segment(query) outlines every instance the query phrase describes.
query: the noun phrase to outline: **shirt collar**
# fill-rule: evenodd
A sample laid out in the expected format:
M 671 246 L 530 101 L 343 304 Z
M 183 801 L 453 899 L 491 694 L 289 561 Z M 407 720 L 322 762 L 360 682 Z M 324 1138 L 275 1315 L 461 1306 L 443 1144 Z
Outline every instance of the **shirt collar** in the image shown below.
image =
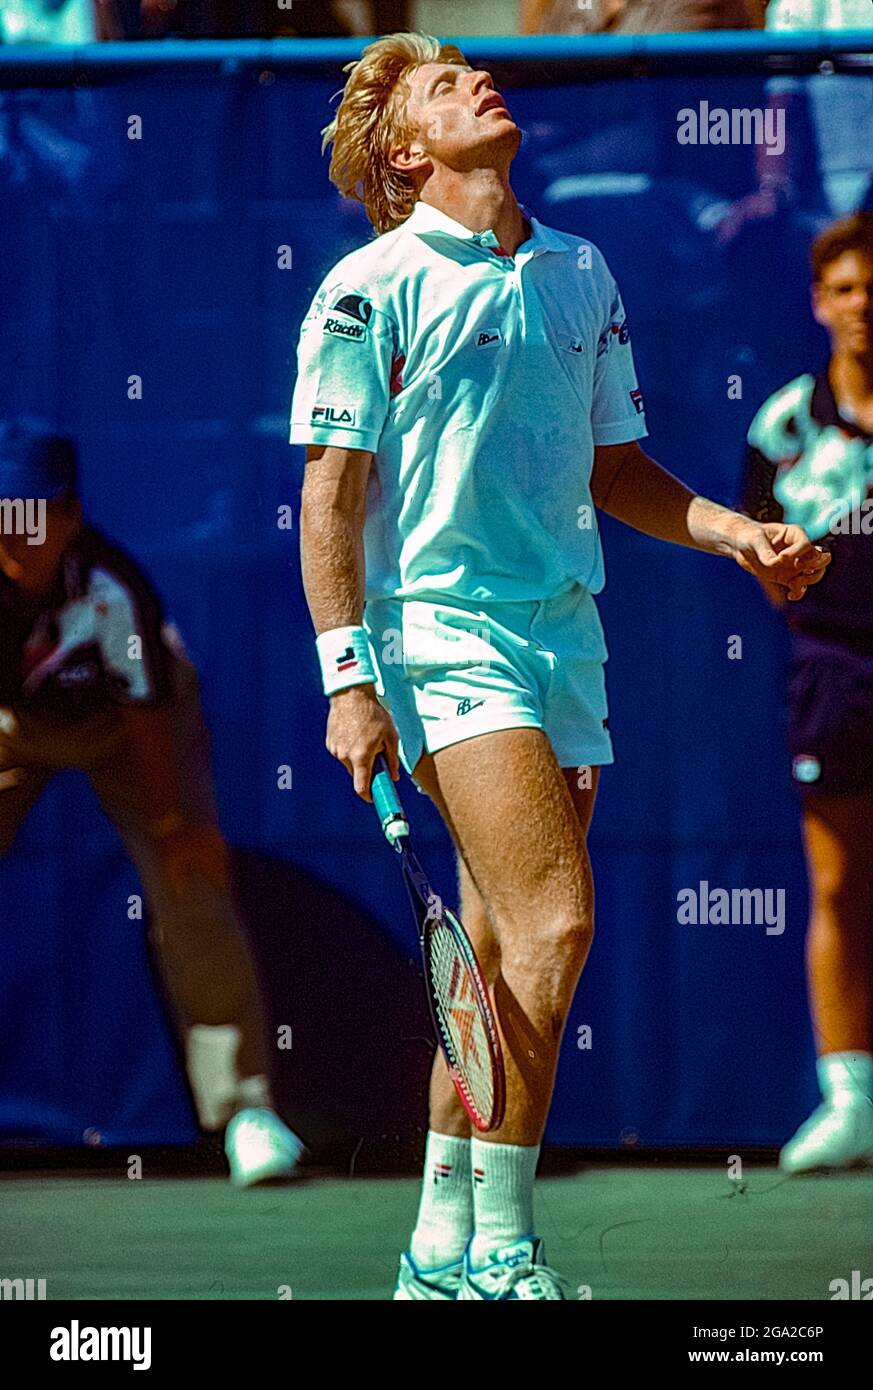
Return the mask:
M 842 415 L 831 385 L 828 372 L 825 372 L 816 377 L 810 404 L 810 415 L 817 424 L 839 427 L 844 433 L 869 440 L 870 436 L 861 426 Z
M 418 199 L 409 217 L 403 225 L 416 234 L 440 234 L 467 241 L 474 241 L 486 245 L 499 245 L 493 229 L 480 233 L 475 232 L 450 217 L 439 209 Z M 520 204 L 521 211 L 531 224 L 532 236 L 517 249 L 537 253 L 541 251 L 565 251 L 569 248 L 560 234 L 539 222 L 527 206 Z

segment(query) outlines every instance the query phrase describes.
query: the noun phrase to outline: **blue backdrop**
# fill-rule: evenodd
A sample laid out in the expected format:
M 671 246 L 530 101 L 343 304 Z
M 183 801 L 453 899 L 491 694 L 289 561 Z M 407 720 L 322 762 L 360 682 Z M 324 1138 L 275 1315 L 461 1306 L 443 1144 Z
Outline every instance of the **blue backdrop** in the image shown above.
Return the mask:
M 370 234 L 362 213 L 335 197 L 318 147 L 346 48 L 293 45 L 132 46 L 90 58 L 5 56 L 0 68 L 3 341 L 0 350 L 0 413 L 52 414 L 81 440 L 85 503 L 92 518 L 146 564 L 201 669 L 224 826 L 242 858 L 272 1018 L 300 1026 L 293 1052 L 276 1058 L 287 1106 L 314 1113 L 356 1090 L 361 1040 L 393 1052 L 410 1041 L 397 1014 L 366 1016 L 378 982 L 367 984 L 355 922 L 398 963 L 399 994 L 418 990 L 404 894 L 372 816 L 323 747 L 325 712 L 299 570 L 296 520 L 303 454 L 285 443 L 298 323 L 323 272 Z M 730 563 L 664 546 L 606 521 L 608 585 L 602 600 L 616 765 L 604 772 L 591 840 L 598 901 L 598 934 L 568 1025 L 547 1139 L 557 1143 L 628 1145 L 779 1143 L 815 1102 L 814 1057 L 804 989 L 805 875 L 781 729 L 785 636 L 752 582 Z M 624 290 L 650 422 L 649 452 L 699 490 L 728 503 L 736 498 L 746 425 L 763 397 L 799 371 L 822 367 L 826 345 L 807 309 L 805 254 L 825 216 L 814 131 L 800 102 L 788 134 L 809 175 L 800 209 L 721 239 L 724 212 L 754 185 L 754 150 L 748 146 L 680 146 L 676 113 L 685 106 L 766 107 L 765 40 L 614 45 L 612 55 L 638 55 L 632 70 L 594 43 L 535 50 L 481 39 L 467 49 L 478 63 L 493 57 L 525 136 L 513 187 L 542 220 L 598 242 Z M 150 979 L 141 926 L 126 918 L 135 875 L 79 774 L 62 774 L 30 817 L 12 859 L 0 865 L 0 1137 L 45 1142 L 175 1142 L 194 1136 L 192 1112 L 161 1004 Z M 715 886 L 785 889 L 787 929 L 779 936 L 757 926 L 679 925 L 676 894 L 703 881 Z M 435 813 L 405 784 L 435 881 L 451 897 L 453 856 Z M 425 1049 L 416 1041 L 408 1062 L 414 1121 L 423 1123 Z M 327 1029 L 336 1047 L 329 1083 L 317 1071 Z M 331 902 L 350 910 L 344 930 L 331 929 Z M 293 507 L 294 530 L 276 527 L 281 504 Z M 278 790 L 277 768 L 292 767 L 292 789 Z M 142 377 L 142 400 L 128 399 L 130 376 Z M 728 659 L 730 637 L 742 638 L 742 660 Z M 390 1094 L 374 1127 L 391 1127 Z M 279 247 L 291 247 L 291 268 L 278 268 Z M 577 1046 L 582 1025 L 591 1025 L 591 1048 Z M 364 1104 L 351 1142 L 368 1131 Z M 739 377 L 741 398 L 729 398 L 729 376 Z

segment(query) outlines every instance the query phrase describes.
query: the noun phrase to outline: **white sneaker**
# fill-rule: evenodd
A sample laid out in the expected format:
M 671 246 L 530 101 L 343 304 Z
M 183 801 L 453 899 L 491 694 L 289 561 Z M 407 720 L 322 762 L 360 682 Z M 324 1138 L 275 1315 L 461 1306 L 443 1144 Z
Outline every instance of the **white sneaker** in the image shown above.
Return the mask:
M 495 1252 L 483 1269 L 474 1269 L 470 1261 L 471 1241 L 465 1254 L 463 1278 L 458 1300 L 564 1300 L 563 1279 L 545 1263 L 543 1241 L 535 1237 L 527 1237 Z
M 230 1121 L 225 1132 L 225 1150 L 230 1166 L 231 1180 L 235 1186 L 246 1187 L 271 1179 L 292 1177 L 295 1173 L 305 1146 L 270 1108 L 250 1108 L 239 1111 Z
M 863 1098 L 836 1106 L 826 1101 L 813 1113 L 781 1151 L 779 1159 L 779 1171 L 791 1174 L 811 1171 L 822 1168 L 846 1168 L 858 1164 L 873 1163 L 873 1102 Z
M 410 1252 L 402 1252 L 397 1284 L 393 1296 L 393 1301 L 456 1301 L 463 1271 L 463 1261 L 459 1260 L 440 1267 L 424 1269 L 417 1266 Z

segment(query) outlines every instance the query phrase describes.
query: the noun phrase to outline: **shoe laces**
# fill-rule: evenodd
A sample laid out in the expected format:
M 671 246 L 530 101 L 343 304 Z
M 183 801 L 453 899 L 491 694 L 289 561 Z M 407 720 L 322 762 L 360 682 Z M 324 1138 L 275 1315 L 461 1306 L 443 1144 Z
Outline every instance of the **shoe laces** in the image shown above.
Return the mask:
M 543 1263 L 536 1264 L 528 1261 L 513 1268 L 509 1274 L 506 1283 L 507 1292 L 514 1289 L 519 1299 L 540 1299 L 555 1300 L 562 1299 L 567 1283 L 555 1270 Z

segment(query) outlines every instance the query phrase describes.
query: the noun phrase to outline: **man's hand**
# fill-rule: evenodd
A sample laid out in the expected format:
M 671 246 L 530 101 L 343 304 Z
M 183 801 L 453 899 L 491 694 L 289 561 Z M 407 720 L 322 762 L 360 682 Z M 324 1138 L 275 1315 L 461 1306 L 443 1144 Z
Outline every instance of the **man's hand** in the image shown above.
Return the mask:
M 729 551 L 740 566 L 759 580 L 768 593 L 776 599 L 787 597 L 789 601 L 800 601 L 807 588 L 821 580 L 831 559 L 830 553 L 813 544 L 801 527 L 780 522 L 760 523 L 743 518 L 732 530 L 729 539 Z
M 13 788 L 23 782 L 26 778 L 26 773 L 24 769 L 20 767 L 4 767 L 0 769 L 0 791 Z M 0 756 L 2 756 L 2 750 L 0 750 Z
M 188 890 L 193 875 L 198 874 L 205 878 L 221 891 L 228 891 L 230 884 L 230 856 L 221 832 L 216 826 L 185 822 L 166 836 L 153 839 L 152 846 L 163 867 L 172 892 L 181 897 Z
M 377 755 L 384 752 L 394 781 L 399 778 L 398 735 L 390 714 L 378 700 L 372 682 L 346 688 L 335 693 L 331 698 L 325 746 L 343 764 L 353 777 L 355 793 L 367 801 L 372 802 L 370 787 L 373 765 Z

